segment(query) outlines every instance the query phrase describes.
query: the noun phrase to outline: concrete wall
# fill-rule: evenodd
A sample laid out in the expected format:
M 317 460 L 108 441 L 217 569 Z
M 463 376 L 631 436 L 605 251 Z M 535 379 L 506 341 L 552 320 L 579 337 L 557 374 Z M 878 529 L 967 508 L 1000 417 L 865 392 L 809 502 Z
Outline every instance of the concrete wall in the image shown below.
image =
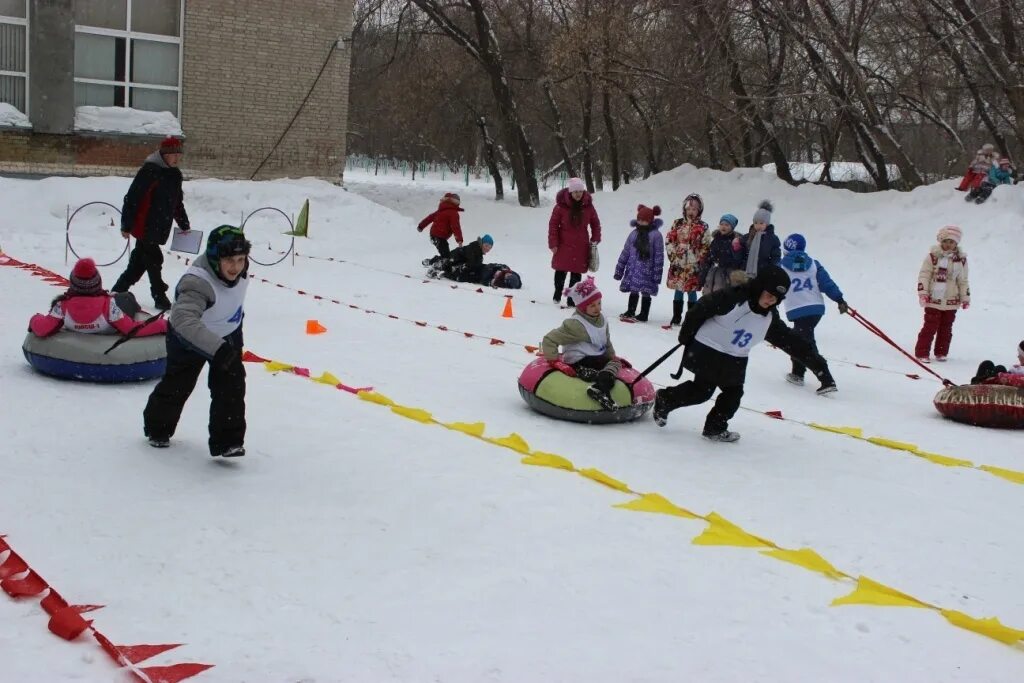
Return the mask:
M 75 112 L 74 101 L 74 21 L 73 0 L 31 0 L 29 10 L 29 71 L 30 109 L 29 116 L 35 132 L 63 134 L 72 132 Z
M 215 2 L 190 1 L 185 7 L 182 127 L 187 138 L 184 165 L 196 172 L 248 178 L 270 151 L 285 130 L 315 80 L 334 42 L 351 35 L 353 0 L 219 0 Z M 257 178 L 308 175 L 338 179 L 344 166 L 348 105 L 350 49 L 347 43 L 333 51 L 323 73 L 295 123 L 263 167 Z

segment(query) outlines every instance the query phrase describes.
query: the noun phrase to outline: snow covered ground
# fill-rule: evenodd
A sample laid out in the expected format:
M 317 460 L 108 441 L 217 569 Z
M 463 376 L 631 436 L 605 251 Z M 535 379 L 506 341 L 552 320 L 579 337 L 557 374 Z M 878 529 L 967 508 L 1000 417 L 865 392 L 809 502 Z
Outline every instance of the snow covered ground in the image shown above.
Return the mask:
M 104 386 L 62 383 L 33 374 L 19 351 L 27 320 L 61 290 L 21 269 L 0 267 L 0 300 L 8 323 L 0 327 L 0 535 L 69 602 L 106 605 L 86 616 L 117 645 L 184 643 L 141 664 L 213 663 L 196 681 L 660 681 L 1003 682 L 1024 680 L 1024 651 L 953 626 L 933 610 L 829 604 L 855 587 L 745 548 L 693 545 L 707 522 L 614 509 L 636 497 L 557 469 L 521 466 L 519 452 L 433 424 L 424 424 L 302 377 L 249 364 L 247 457 L 239 463 L 211 462 L 205 448 L 208 399 L 201 383 L 187 406 L 171 450 L 155 451 L 141 439 L 141 411 L 152 385 Z M 312 180 L 261 182 L 201 180 L 185 184 L 192 227 L 206 231 L 268 204 L 293 214 L 310 198 L 310 238 L 297 240 L 300 257 L 273 267 L 256 266 L 247 304 L 246 345 L 254 353 L 374 389 L 401 404 L 431 411 L 438 422 L 485 422 L 489 438 L 518 433 L 533 450 L 554 453 L 705 516 L 713 512 L 784 548 L 811 547 L 847 575 L 869 577 L 935 606 L 1024 628 L 1024 587 L 1019 580 L 1024 532 L 1024 487 L 976 468 L 947 468 L 905 452 L 810 428 L 805 423 L 843 425 L 980 465 L 1024 471 L 1020 433 L 981 430 L 943 420 L 930 405 L 939 385 L 889 347 L 831 307 L 818 336 L 841 390 L 829 398 L 786 384 L 787 357 L 765 345 L 753 351 L 743 409 L 730 426 L 744 435 L 737 445 L 709 444 L 699 436 L 707 406 L 680 409 L 660 431 L 648 420 L 602 428 L 557 422 L 532 413 L 518 397 L 515 380 L 541 336 L 568 314 L 552 305 L 545 229 L 552 195 L 536 211 L 493 201 L 489 185 L 383 179 L 348 171 L 347 190 Z M 638 203 L 661 204 L 670 223 L 687 192 L 703 194 L 709 224 L 728 210 L 747 224 L 760 199 L 772 198 L 779 235 L 799 230 L 857 309 L 907 347 L 921 325 L 914 284 L 921 260 L 942 224 L 960 224 L 972 268 L 972 308 L 958 315 L 950 361 L 935 370 L 965 382 L 983 357 L 1009 363 L 1024 332 L 1009 253 L 1018 242 L 1024 195 L 1019 187 L 1000 187 L 985 206 L 966 205 L 951 180 L 907 193 L 857 194 L 811 186 L 790 188 L 757 168 L 724 173 L 684 167 L 595 198 L 605 229 L 599 282 L 610 314 L 626 306 L 610 274 Z M 66 209 L 99 199 L 119 206 L 129 178 L 0 180 L 0 248 L 10 256 L 66 275 L 63 240 Z M 514 294 L 514 319 L 502 318 L 503 296 L 416 278 L 432 248 L 414 226 L 446 189 L 461 192 L 467 238 L 489 231 L 496 240 L 490 257 L 522 273 L 525 288 Z M 6 681 L 128 680 L 89 638 L 67 643 L 50 634 L 38 601 L 0 597 L 0 644 Z M 611 324 L 617 349 L 644 366 L 673 345 L 675 334 L 661 329 L 672 308 L 663 289 L 648 325 Z M 112 213 L 90 206 L 71 225 L 74 248 L 104 263 L 123 249 Z M 265 211 L 247 225 L 259 261 L 270 262 L 287 246 L 284 220 Z M 187 266 L 169 255 L 164 272 L 172 283 Z M 318 319 L 329 332 L 307 337 L 307 319 Z M 651 375 L 668 384 L 675 357 Z M 100 269 L 109 287 L 124 262 Z M 758 413 L 782 410 L 782 422 Z M 134 289 L 149 304 L 146 285 Z

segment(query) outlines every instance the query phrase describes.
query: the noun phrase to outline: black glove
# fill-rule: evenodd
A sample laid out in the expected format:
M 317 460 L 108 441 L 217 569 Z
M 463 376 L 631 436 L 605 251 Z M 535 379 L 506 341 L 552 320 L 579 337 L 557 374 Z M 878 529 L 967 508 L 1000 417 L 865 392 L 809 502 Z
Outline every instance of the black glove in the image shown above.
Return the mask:
M 691 332 L 685 324 L 680 327 L 680 330 L 678 336 L 678 340 L 680 344 L 687 345 L 693 341 L 695 335 Z
M 837 303 L 840 314 L 847 314 L 850 309 L 846 301 L 841 299 Z
M 238 351 L 228 343 L 224 342 L 218 349 L 210 363 L 224 372 L 229 372 L 235 369 L 236 363 L 240 363 L 240 355 Z

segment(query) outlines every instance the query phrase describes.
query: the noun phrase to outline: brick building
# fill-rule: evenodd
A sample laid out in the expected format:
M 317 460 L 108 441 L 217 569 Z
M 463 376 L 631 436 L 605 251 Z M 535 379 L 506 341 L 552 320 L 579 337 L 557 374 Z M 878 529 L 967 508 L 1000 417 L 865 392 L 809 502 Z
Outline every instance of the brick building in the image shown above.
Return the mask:
M 76 107 L 122 107 L 173 114 L 181 124 L 186 155 L 182 166 L 186 176 L 248 177 L 263 163 L 257 178 L 315 176 L 338 181 L 344 166 L 353 0 L 0 0 L 0 113 L 14 111 L 4 103 L 28 116 L 20 125 L 0 116 L 0 173 L 66 174 L 81 175 L 134 174 L 144 157 L 156 147 L 163 134 L 97 132 L 76 124 Z

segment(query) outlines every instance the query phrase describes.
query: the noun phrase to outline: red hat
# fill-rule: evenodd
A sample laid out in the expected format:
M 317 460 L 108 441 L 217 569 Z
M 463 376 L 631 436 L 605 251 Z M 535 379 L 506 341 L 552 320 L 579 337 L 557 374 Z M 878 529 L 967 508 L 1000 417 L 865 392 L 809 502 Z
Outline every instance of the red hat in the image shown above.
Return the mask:
M 183 145 L 181 140 L 173 136 L 167 136 L 161 141 L 159 150 L 161 154 L 180 154 L 183 150 Z
M 998 162 L 1000 166 L 1006 165 L 1010 165 L 1011 161 L 1008 157 L 1001 157 Z
M 639 222 L 643 222 L 649 224 L 653 223 L 655 217 L 661 214 L 660 206 L 655 206 L 652 208 L 642 205 L 638 205 L 636 221 Z
M 593 278 L 588 276 L 586 279 L 579 282 L 570 288 L 566 289 L 563 293 L 572 299 L 572 304 L 578 308 L 585 308 L 590 304 L 600 300 L 602 296 Z
M 81 295 L 94 295 L 102 292 L 102 282 L 100 274 L 97 269 L 94 260 L 90 258 L 83 258 L 76 263 L 71 273 L 69 292 Z
M 452 192 L 448 192 L 444 194 L 443 199 L 444 200 L 452 201 L 458 203 L 461 201 L 460 196 L 456 193 Z

